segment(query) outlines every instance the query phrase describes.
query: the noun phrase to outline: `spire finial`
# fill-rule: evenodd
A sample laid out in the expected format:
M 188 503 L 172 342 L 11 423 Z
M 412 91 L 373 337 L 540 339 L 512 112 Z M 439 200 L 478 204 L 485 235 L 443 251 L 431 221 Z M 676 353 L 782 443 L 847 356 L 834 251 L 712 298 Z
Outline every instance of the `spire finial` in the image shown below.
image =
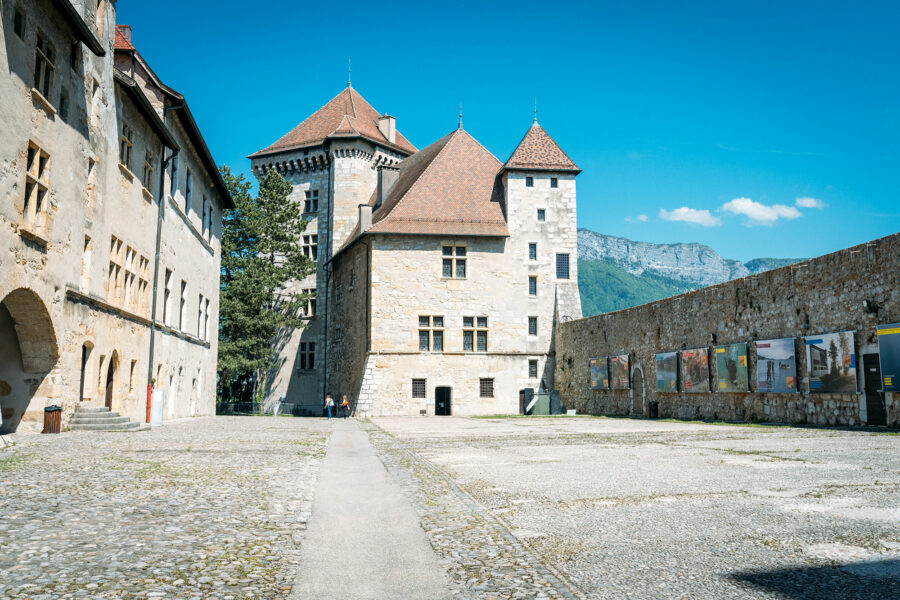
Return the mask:
M 459 116 L 458 129 L 463 129 L 463 125 L 462 104 L 460 102 L 459 109 Z
M 352 62 L 350 58 L 348 58 L 348 87 L 352 87 L 352 76 L 351 78 L 352 72 Z
M 537 101 L 535 96 L 534 103 L 534 118 L 533 122 L 536 124 L 538 122 L 537 117 Z

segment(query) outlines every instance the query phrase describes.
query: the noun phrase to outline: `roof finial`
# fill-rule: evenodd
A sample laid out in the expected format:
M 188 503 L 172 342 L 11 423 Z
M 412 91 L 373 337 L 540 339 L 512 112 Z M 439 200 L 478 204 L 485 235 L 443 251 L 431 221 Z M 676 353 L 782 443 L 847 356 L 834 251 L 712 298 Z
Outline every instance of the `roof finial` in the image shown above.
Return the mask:
M 352 69 L 352 65 L 351 60 L 352 59 L 348 58 L 348 87 L 352 87 L 351 79 Z
M 535 96 L 534 103 L 534 118 L 533 122 L 536 124 L 538 122 L 537 117 L 537 101 Z
M 460 102 L 459 109 L 459 118 L 458 129 L 463 129 L 463 124 L 462 105 Z

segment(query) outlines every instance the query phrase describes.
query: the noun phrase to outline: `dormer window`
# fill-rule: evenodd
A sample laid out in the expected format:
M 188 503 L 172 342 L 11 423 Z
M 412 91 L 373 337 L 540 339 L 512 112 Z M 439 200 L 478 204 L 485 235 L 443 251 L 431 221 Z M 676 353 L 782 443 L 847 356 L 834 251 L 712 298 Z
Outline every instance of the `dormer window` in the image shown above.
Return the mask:
M 525 181 L 526 188 L 527 187 L 533 187 L 534 185 L 534 181 L 533 177 L 529 176 L 526 176 Z

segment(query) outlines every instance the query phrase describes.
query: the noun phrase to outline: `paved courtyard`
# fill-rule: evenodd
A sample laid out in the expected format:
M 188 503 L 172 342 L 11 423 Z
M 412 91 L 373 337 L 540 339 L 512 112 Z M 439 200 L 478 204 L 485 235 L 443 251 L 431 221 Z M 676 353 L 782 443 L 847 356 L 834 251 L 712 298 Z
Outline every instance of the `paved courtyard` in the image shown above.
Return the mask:
M 381 418 L 368 422 L 262 417 L 219 417 L 182 421 L 141 433 L 65 433 L 57 436 L 17 435 L 13 446 L 0 442 L 0 598 L 481 598 L 900 598 L 900 436 L 842 430 L 738 426 L 601 418 Z

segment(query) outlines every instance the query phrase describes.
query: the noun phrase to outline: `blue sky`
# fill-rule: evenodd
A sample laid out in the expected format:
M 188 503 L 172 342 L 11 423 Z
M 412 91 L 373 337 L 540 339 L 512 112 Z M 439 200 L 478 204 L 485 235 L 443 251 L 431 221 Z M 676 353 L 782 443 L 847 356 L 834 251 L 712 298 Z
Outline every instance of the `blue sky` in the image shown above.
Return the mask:
M 900 231 L 900 2 L 663 2 L 367 3 L 231 2 L 167 1 L 141 2 L 125 0 L 118 3 L 118 22 L 133 25 L 133 42 L 165 82 L 185 94 L 216 160 L 250 175 L 246 155 L 273 142 L 339 92 L 347 82 L 347 59 L 352 57 L 354 86 L 376 109 L 397 116 L 397 127 L 420 149 L 456 127 L 458 104 L 462 102 L 465 128 L 504 162 L 530 125 L 536 96 L 540 122 L 584 171 L 578 178 L 579 227 L 651 242 L 702 242 L 729 258 L 814 256 Z

